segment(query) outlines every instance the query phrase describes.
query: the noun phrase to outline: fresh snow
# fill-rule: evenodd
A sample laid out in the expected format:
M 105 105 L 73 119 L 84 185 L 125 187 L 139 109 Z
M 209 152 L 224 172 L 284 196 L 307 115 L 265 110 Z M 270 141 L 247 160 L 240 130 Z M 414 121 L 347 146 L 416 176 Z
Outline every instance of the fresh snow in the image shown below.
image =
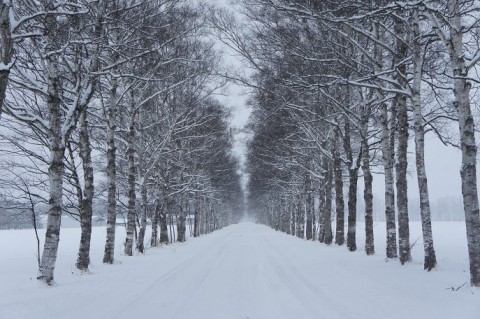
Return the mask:
M 420 223 L 411 223 L 411 241 L 418 239 L 412 250 L 414 262 L 403 267 L 396 261 L 385 261 L 384 254 L 385 223 L 375 223 L 376 256 L 366 257 L 362 249 L 354 253 L 348 252 L 345 247 L 328 246 L 315 242 L 302 240 L 257 224 L 244 222 L 183 243 L 148 249 L 145 255 L 126 256 L 120 255 L 125 232 L 120 226 L 117 231 L 116 262 L 113 266 L 101 264 L 106 230 L 103 226 L 94 228 L 92 240 L 91 272 L 83 275 L 74 268 L 80 230 L 76 229 L 62 229 L 54 286 L 50 287 L 36 280 L 35 238 L 32 230 L 0 231 L 0 319 L 47 319 L 63 318 L 100 319 L 142 318 L 149 317 L 167 319 L 280 319 L 285 318 L 372 319 L 376 318 L 449 319 L 453 318 L 470 319 L 480 318 L 480 290 L 468 285 L 469 276 L 464 223 L 447 222 L 433 223 L 439 268 L 429 273 L 423 270 L 421 232 Z M 363 246 L 363 225 L 359 224 L 358 245 Z

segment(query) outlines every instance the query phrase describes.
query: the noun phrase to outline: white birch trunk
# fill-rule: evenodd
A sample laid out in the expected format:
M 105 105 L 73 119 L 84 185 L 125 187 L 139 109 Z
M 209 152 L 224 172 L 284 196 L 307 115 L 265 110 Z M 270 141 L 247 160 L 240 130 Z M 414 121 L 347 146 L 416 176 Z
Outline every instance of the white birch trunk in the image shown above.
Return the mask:
M 52 158 L 49 168 L 50 191 L 48 216 L 47 223 L 44 247 L 41 260 L 41 264 L 38 278 L 50 284 L 54 278 L 54 271 L 57 254 L 60 232 L 62 205 L 63 181 L 64 164 L 63 159 L 64 153 L 64 149 L 58 141 L 52 141 L 53 140 L 57 140 L 60 138 L 50 138 L 53 145 L 57 144 L 58 146 L 53 146 L 50 153 Z
M 62 113 L 60 95 L 59 91 L 60 87 L 57 62 L 55 55 L 48 55 L 46 59 L 46 70 L 48 95 L 46 100 L 49 112 L 50 120 L 50 135 L 49 139 L 50 159 L 50 163 L 48 171 L 50 191 L 49 192 L 49 207 L 45 239 L 38 279 L 45 281 L 48 285 L 54 280 L 54 271 L 57 255 L 60 232 L 62 208 L 64 164 L 65 142 L 65 135 L 62 129 Z M 49 34 L 46 38 L 46 51 L 54 49 L 55 45 L 55 41 L 52 34 L 56 27 L 56 21 L 54 16 L 48 16 L 45 20 L 45 27 L 50 30 Z M 48 8 L 52 7 L 53 3 L 46 3 Z
M 202 201 L 201 209 L 200 228 L 200 234 L 206 234 L 206 229 L 207 203 L 207 199 L 205 196 Z
M 324 243 L 328 245 L 332 243 L 333 239 L 332 222 L 331 224 L 332 216 L 331 218 L 332 210 L 332 193 L 333 171 L 333 166 L 330 160 L 329 160 L 326 167 L 327 171 L 326 172 L 325 206 L 325 234 Z
M 385 185 L 385 205 L 387 246 L 386 249 L 386 254 L 387 258 L 397 258 L 396 228 L 395 207 L 394 179 L 393 172 L 393 163 L 391 147 L 389 138 L 390 136 L 390 131 L 388 123 L 388 111 L 386 103 L 382 103 L 380 107 L 381 137 L 382 135 L 382 155 L 384 167 Z M 383 100 L 383 95 L 380 96 Z
M 161 213 L 161 206 L 162 202 L 161 195 L 161 190 L 160 177 L 157 173 L 157 175 L 155 179 L 155 206 L 152 218 L 152 228 L 151 243 L 151 247 L 156 247 L 158 244 L 158 235 L 159 217 Z
M 398 258 L 397 247 L 397 235 L 395 210 L 394 163 L 393 156 L 394 158 L 393 146 L 389 138 L 393 136 L 393 132 L 389 131 L 394 129 L 393 122 L 390 130 L 388 127 L 388 114 L 387 105 L 384 103 L 381 107 L 381 120 L 383 123 L 383 115 L 386 119 L 386 133 L 385 140 L 383 139 L 385 126 L 382 124 L 382 155 L 384 162 L 385 186 L 385 211 L 386 219 L 387 243 L 386 252 L 387 258 Z
M 205 234 L 211 233 L 210 232 L 210 223 L 211 215 L 210 217 L 211 211 L 211 204 L 209 199 L 206 199 L 205 212 Z
M 50 284 L 54 277 L 54 271 L 57 254 L 60 231 L 62 208 L 63 182 L 64 166 L 64 157 L 65 147 L 62 139 L 61 126 L 61 118 L 60 101 L 58 97 L 58 84 L 57 79 L 52 79 L 51 86 L 49 89 L 50 94 L 47 101 L 50 111 L 51 134 L 50 137 L 50 153 L 51 159 L 48 171 L 49 175 L 50 187 L 49 207 L 44 248 L 41 260 L 41 264 L 39 278 Z
M 345 241 L 344 230 L 345 226 L 344 213 L 345 215 L 344 208 L 343 179 L 343 175 L 340 156 L 339 150 L 339 146 L 340 140 L 339 135 L 338 128 L 335 128 L 333 152 L 333 166 L 335 181 L 336 205 L 336 225 L 335 244 L 339 245 L 343 245 Z
M 8 0 L 1 0 L 0 5 L 0 116 L 1 118 L 8 80 L 10 72 L 13 53 L 13 43 L 11 31 L 10 14 L 11 6 L 11 2 Z
M 296 231 L 296 227 L 295 222 L 296 222 L 295 205 L 295 198 L 293 195 L 288 205 L 289 212 L 290 218 L 290 234 L 293 236 L 295 236 Z
M 459 127 L 462 156 L 462 166 L 461 170 L 462 190 L 466 227 L 468 249 L 470 264 L 471 286 L 480 286 L 480 221 L 476 171 L 477 149 L 475 137 L 475 127 L 470 104 L 470 95 L 471 83 L 467 80 L 468 76 L 468 71 L 465 65 L 463 46 L 463 31 L 460 13 L 462 0 L 448 0 L 450 40 L 446 44 L 449 49 L 453 72 L 454 80 L 454 94 L 455 98 L 454 105 L 457 111 Z
M 426 171 L 424 150 L 425 146 L 424 137 L 425 135 L 423 123 L 421 102 L 421 87 L 423 59 L 423 53 L 420 41 L 420 32 L 418 12 L 416 9 L 413 14 L 413 27 L 412 25 L 414 43 L 413 62 L 412 100 L 415 138 L 415 149 L 416 161 L 417 177 L 420 201 L 420 208 L 422 224 L 422 228 L 424 247 L 424 269 L 429 271 L 436 267 L 436 257 L 433 242 L 428 184 Z
M 146 186 L 144 182 L 140 185 L 141 203 L 141 212 L 140 227 L 137 240 L 136 248 L 140 253 L 144 253 L 145 247 L 144 248 L 144 243 L 147 221 L 148 202 L 147 200 L 147 190 Z
M 185 193 L 181 193 L 179 196 L 179 212 L 177 216 L 177 240 L 178 242 L 182 242 L 186 241 L 186 227 L 185 223 L 186 219 L 185 212 L 186 214 L 186 206 L 187 202 Z
M 397 152 L 396 175 L 397 200 L 398 218 L 399 261 L 403 264 L 411 261 L 411 250 L 409 236 L 408 198 L 407 189 L 407 173 L 408 163 L 407 158 L 408 138 L 409 134 L 408 115 L 406 95 L 397 92 L 394 102 L 394 108 L 397 114 L 398 134 Z M 403 20 L 395 18 L 395 33 L 397 36 L 396 53 L 394 61 L 397 65 L 395 76 L 396 80 L 399 85 L 401 90 L 405 90 L 407 86 L 406 79 L 406 66 L 404 61 L 407 57 L 408 51 L 405 38 L 406 29 L 403 24 Z M 397 16 L 402 16 L 399 12 Z
M 161 205 L 161 211 L 159 216 L 160 232 L 160 243 L 163 244 L 168 244 L 169 242 L 168 231 L 167 210 L 167 205 L 168 203 L 166 198 L 164 194 L 163 201 L 163 205 Z M 165 192 L 162 193 L 165 194 Z
M 137 147 L 139 158 L 137 165 L 137 170 L 139 174 L 140 186 L 139 184 L 141 199 L 141 211 L 140 226 L 136 246 L 136 248 L 140 253 L 144 253 L 144 241 L 146 229 L 147 221 L 148 203 L 146 183 L 147 175 L 146 177 L 145 167 L 144 156 L 145 158 L 144 131 L 143 125 L 144 121 L 144 109 L 142 108 L 139 112 L 139 136 L 138 140 Z
M 362 167 L 364 183 L 365 218 L 365 251 L 367 255 L 374 255 L 374 243 L 373 220 L 373 177 L 370 168 L 370 157 L 368 139 L 368 126 L 369 110 L 364 110 L 362 116 Z
M 79 142 L 80 148 L 80 156 L 82 160 L 83 173 L 84 177 L 84 188 L 80 215 L 81 233 L 80 245 L 76 264 L 77 268 L 83 271 L 87 271 L 90 260 L 90 245 L 92 229 L 93 202 L 94 190 L 94 175 L 91 154 L 91 146 L 89 137 L 87 117 L 87 112 L 83 111 L 80 117 L 80 138 Z
M 304 198 L 305 198 L 306 220 L 306 239 L 310 241 L 313 237 L 313 211 L 311 187 L 311 177 L 309 172 L 306 173 L 305 188 L 305 194 Z
M 108 112 L 108 119 L 106 131 L 107 147 L 107 182 L 108 186 L 107 205 L 107 222 L 106 233 L 107 231 L 103 262 L 111 264 L 114 262 L 115 239 L 116 219 L 116 147 L 115 143 L 117 100 L 117 91 L 118 83 L 116 79 L 112 77 L 112 85 L 110 91 L 110 96 Z
M 193 233 L 193 237 L 198 237 L 200 234 L 199 228 L 201 213 L 200 215 L 201 205 L 201 200 L 199 196 L 197 194 L 195 197 L 195 209 L 194 216 Z
M 327 160 L 326 156 L 322 156 L 321 161 L 321 175 L 319 189 L 319 222 L 318 239 L 321 243 L 325 243 L 326 223 L 326 178 L 328 167 Z M 321 146 L 324 147 L 325 143 Z
M 348 167 L 349 175 L 348 202 L 347 203 L 348 214 L 347 221 L 347 248 L 351 251 L 356 251 L 357 248 L 356 243 L 356 230 L 357 210 L 356 212 L 357 199 L 358 179 L 359 163 L 361 156 L 358 157 L 356 163 L 353 162 L 353 153 L 351 145 L 350 130 L 350 124 L 347 118 L 346 120 L 345 126 L 344 147 L 345 151 L 349 164 L 349 169 Z
M 295 206 L 296 214 L 296 236 L 300 238 L 304 238 L 305 226 L 305 213 L 303 203 L 303 199 L 301 194 L 298 194 L 296 198 L 296 208 Z
M 133 92 L 130 92 L 130 115 L 131 117 L 129 127 L 127 151 L 128 171 L 128 202 L 127 225 L 125 248 L 124 253 L 128 256 L 132 256 L 133 250 L 134 235 L 136 230 L 135 217 L 136 219 L 136 184 L 135 145 L 136 140 L 135 131 L 135 122 L 134 101 Z
M 388 107 L 384 100 L 385 100 L 384 94 L 381 90 L 377 90 L 377 98 L 380 102 L 379 113 L 380 117 L 381 137 L 382 160 L 383 160 L 385 184 L 385 205 L 386 227 L 386 254 L 387 258 L 397 258 L 396 230 L 395 207 L 394 179 L 393 172 L 393 152 L 390 141 L 391 137 L 389 125 Z M 380 45 L 376 45 L 375 55 L 379 66 L 383 65 L 383 51 Z M 380 38 L 377 25 L 374 25 L 374 31 L 377 37 Z M 381 66 L 376 70 L 381 72 Z

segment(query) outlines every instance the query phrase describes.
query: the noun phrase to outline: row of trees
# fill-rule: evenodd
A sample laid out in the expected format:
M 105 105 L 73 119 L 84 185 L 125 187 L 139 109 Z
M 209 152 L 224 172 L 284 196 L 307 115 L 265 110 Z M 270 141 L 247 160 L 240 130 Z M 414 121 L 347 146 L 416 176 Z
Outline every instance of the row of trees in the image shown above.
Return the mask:
M 235 26 L 236 22 L 225 13 L 215 21 L 223 33 L 223 40 L 246 59 L 254 70 L 251 78 L 236 76 L 253 89 L 252 139 L 248 156 L 250 206 L 263 222 L 288 233 L 330 244 L 346 245 L 350 251 L 356 250 L 357 188 L 359 177 L 363 176 L 365 208 L 365 250 L 368 255 L 374 254 L 372 206 L 372 167 L 382 167 L 385 180 L 386 258 L 398 258 L 402 264 L 411 261 L 407 188 L 407 148 L 410 135 L 414 137 L 425 256 L 424 267 L 429 271 L 436 266 L 428 188 L 424 154 L 424 135 L 431 130 L 446 144 L 457 144 L 462 151 L 461 178 L 470 263 L 471 285 L 480 286 L 480 219 L 477 195 L 475 125 L 471 104 L 475 102 L 472 90 L 479 81 L 474 75 L 480 59 L 479 2 L 469 0 L 359 1 L 337 1 L 245 0 L 239 2 L 243 5 L 245 26 Z M 459 133 L 452 135 L 448 128 L 456 121 Z M 241 34 L 235 30 L 247 30 Z
M 80 246 L 76 265 L 79 270 L 88 270 L 93 215 L 104 215 L 108 228 L 103 262 L 114 263 L 116 217 L 119 213 L 126 212 L 126 238 L 124 254 L 130 256 L 135 248 L 144 253 L 147 221 L 152 223 L 151 246 L 168 242 L 167 219 L 175 219 L 177 226 L 177 241 L 185 241 L 185 221 L 189 212 L 194 212 L 194 237 L 224 226 L 237 220 L 243 202 L 236 161 L 231 155 L 232 135 L 228 127 L 226 109 L 212 98 L 212 93 L 223 84 L 219 76 L 220 59 L 205 31 L 205 8 L 180 0 L 110 0 L 66 2 L 53 0 L 37 1 L 2 1 L 0 12 L 1 80 L 0 103 L 3 107 L 2 124 L 3 195 L 26 199 L 35 217 L 35 206 L 48 201 L 48 217 L 44 247 L 40 261 L 38 278 L 50 284 L 53 279 L 60 233 L 61 214 L 66 211 L 77 215 L 81 226 Z M 105 212 L 94 211 L 94 207 L 105 207 Z

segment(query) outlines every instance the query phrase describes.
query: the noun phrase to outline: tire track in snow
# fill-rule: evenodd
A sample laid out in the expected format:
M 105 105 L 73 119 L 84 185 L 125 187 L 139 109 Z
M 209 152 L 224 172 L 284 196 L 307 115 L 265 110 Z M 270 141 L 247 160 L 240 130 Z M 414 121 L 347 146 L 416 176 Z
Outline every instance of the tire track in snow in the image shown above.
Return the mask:
M 320 304 L 324 310 L 328 309 L 330 315 L 325 318 L 331 318 L 335 314 L 335 318 L 350 319 L 364 318 L 366 314 L 353 307 L 352 302 L 356 297 L 365 296 L 365 283 L 358 273 L 352 274 L 348 273 L 337 260 L 319 260 L 324 264 L 314 263 L 315 267 L 308 263 L 296 264 L 295 259 L 287 255 L 287 251 L 279 247 L 276 241 L 268 240 L 264 238 L 262 242 L 268 244 L 268 249 L 266 249 L 275 261 L 274 265 L 277 271 L 293 285 L 292 290 L 295 294 L 299 293 L 303 295 L 305 300 L 313 300 L 308 296 L 314 294 L 317 298 L 318 302 L 308 309 L 313 309 L 318 308 Z M 384 314 L 391 312 L 391 308 L 387 307 L 388 302 L 383 294 L 378 294 L 369 298 L 375 301 L 375 307 L 381 309 Z M 378 286 L 378 290 L 382 291 L 391 289 L 389 287 L 385 287 L 383 282 L 369 282 L 370 285 Z M 298 238 L 294 238 L 300 245 L 317 244 L 312 242 L 302 240 Z M 320 245 L 312 252 L 320 254 L 323 249 L 329 248 Z M 304 275 L 305 273 L 310 274 L 315 272 L 319 275 L 314 278 L 309 278 Z M 318 278 L 325 279 L 324 284 L 318 282 Z M 338 295 L 338 291 L 345 292 L 343 295 Z M 346 254 L 351 253 L 345 250 L 342 254 Z M 336 278 L 332 287 L 332 278 Z M 287 260 L 291 261 L 287 263 L 281 262 Z M 295 253 L 295 251 L 289 251 L 289 253 Z M 317 262 L 318 255 L 314 259 Z M 308 256 L 302 256 L 303 259 Z M 378 318 L 370 316 L 369 318 Z
M 290 299 L 296 301 L 301 308 L 309 312 L 312 318 L 320 319 L 325 318 L 320 309 L 324 309 L 324 306 L 319 307 L 319 303 L 311 303 L 311 297 L 312 291 L 305 291 L 306 283 L 304 278 L 296 275 L 299 270 L 289 264 L 295 262 L 292 258 L 283 258 L 279 259 L 278 251 L 271 249 L 275 248 L 270 241 L 263 237 L 260 241 L 264 247 L 264 250 L 269 260 L 269 265 L 272 269 L 278 278 L 278 281 L 289 291 Z M 321 300 L 318 301 L 323 304 Z
M 202 265 L 195 265 L 195 270 L 191 273 L 189 277 L 193 277 L 189 283 L 185 288 L 186 294 L 182 297 L 184 300 L 184 304 L 177 305 L 171 318 L 176 318 L 183 319 L 182 315 L 185 305 L 190 305 L 194 304 L 193 300 L 194 301 L 199 292 L 201 293 L 206 283 L 210 282 L 208 280 L 214 273 L 214 271 L 223 260 L 225 256 L 225 252 L 226 244 L 223 244 L 218 252 L 212 253 L 207 259 L 206 256 L 202 256 Z
M 147 284 L 137 293 L 133 296 L 113 314 L 109 318 L 115 319 L 126 318 L 131 318 L 131 316 L 138 316 L 141 309 L 148 309 L 149 304 L 156 304 L 160 303 L 159 307 L 174 303 L 173 301 L 181 297 L 174 294 L 161 295 L 172 290 L 171 286 L 175 287 L 177 279 L 180 278 L 190 286 L 192 282 L 198 287 L 205 278 L 196 279 L 194 276 L 191 281 L 185 280 L 185 275 L 188 275 L 190 270 L 200 268 L 204 270 L 212 267 L 210 258 L 204 257 L 212 253 L 212 244 L 204 246 L 203 248 L 192 256 L 167 270 L 167 272 L 152 280 L 151 273 L 146 274 L 142 277 L 142 281 L 147 281 Z M 225 241 L 233 235 L 234 231 L 230 231 L 223 236 L 224 237 L 217 239 L 221 242 Z M 180 249 L 183 247 L 179 245 L 175 248 Z M 221 248 L 225 249 L 225 245 Z M 181 290 L 186 290 L 186 287 Z M 153 295 L 153 300 L 151 300 Z
M 316 255 L 298 255 L 307 251 L 321 254 L 322 246 L 295 238 L 290 238 L 259 225 L 236 225 L 233 229 L 210 242 L 192 256 L 165 270 L 156 278 L 151 280 L 152 274 L 144 274 L 141 281 L 148 281 L 140 286 L 136 293 L 109 318 L 119 319 L 152 314 L 152 309 L 158 309 L 158 314 L 165 318 L 172 319 L 194 318 L 198 319 L 281 318 L 293 318 L 300 313 L 303 319 L 312 318 L 318 319 L 327 318 L 357 319 L 363 317 L 362 313 L 353 308 L 348 297 L 355 295 L 360 296 L 364 293 L 341 265 L 328 267 L 329 260 L 324 260 Z M 380 297 L 376 307 L 382 307 Z M 304 250 L 305 245 L 311 245 L 311 249 Z M 339 295 L 339 291 L 347 292 Z M 309 264 L 310 259 L 315 263 Z

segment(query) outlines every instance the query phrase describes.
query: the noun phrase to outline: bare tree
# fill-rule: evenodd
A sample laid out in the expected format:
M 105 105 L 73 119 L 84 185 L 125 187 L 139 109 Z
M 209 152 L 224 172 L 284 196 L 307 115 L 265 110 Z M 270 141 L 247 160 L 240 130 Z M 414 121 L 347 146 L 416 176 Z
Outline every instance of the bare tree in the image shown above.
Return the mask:
M 471 78 L 469 73 L 476 65 L 480 59 L 479 47 L 475 37 L 466 36 L 465 32 L 474 32 L 478 30 L 478 19 L 465 21 L 470 12 L 477 12 L 478 10 L 473 1 L 449 0 L 438 3 L 428 2 L 428 7 L 420 6 L 428 17 L 433 28 L 444 45 L 450 56 L 450 60 L 453 77 L 453 93 L 455 98 L 453 105 L 457 112 L 462 153 L 462 166 L 461 171 L 462 189 L 470 264 L 471 286 L 480 286 L 480 219 L 477 188 L 476 171 L 477 148 L 475 140 L 475 126 L 470 103 Z M 473 54 L 469 54 L 465 47 L 469 48 L 473 46 Z

